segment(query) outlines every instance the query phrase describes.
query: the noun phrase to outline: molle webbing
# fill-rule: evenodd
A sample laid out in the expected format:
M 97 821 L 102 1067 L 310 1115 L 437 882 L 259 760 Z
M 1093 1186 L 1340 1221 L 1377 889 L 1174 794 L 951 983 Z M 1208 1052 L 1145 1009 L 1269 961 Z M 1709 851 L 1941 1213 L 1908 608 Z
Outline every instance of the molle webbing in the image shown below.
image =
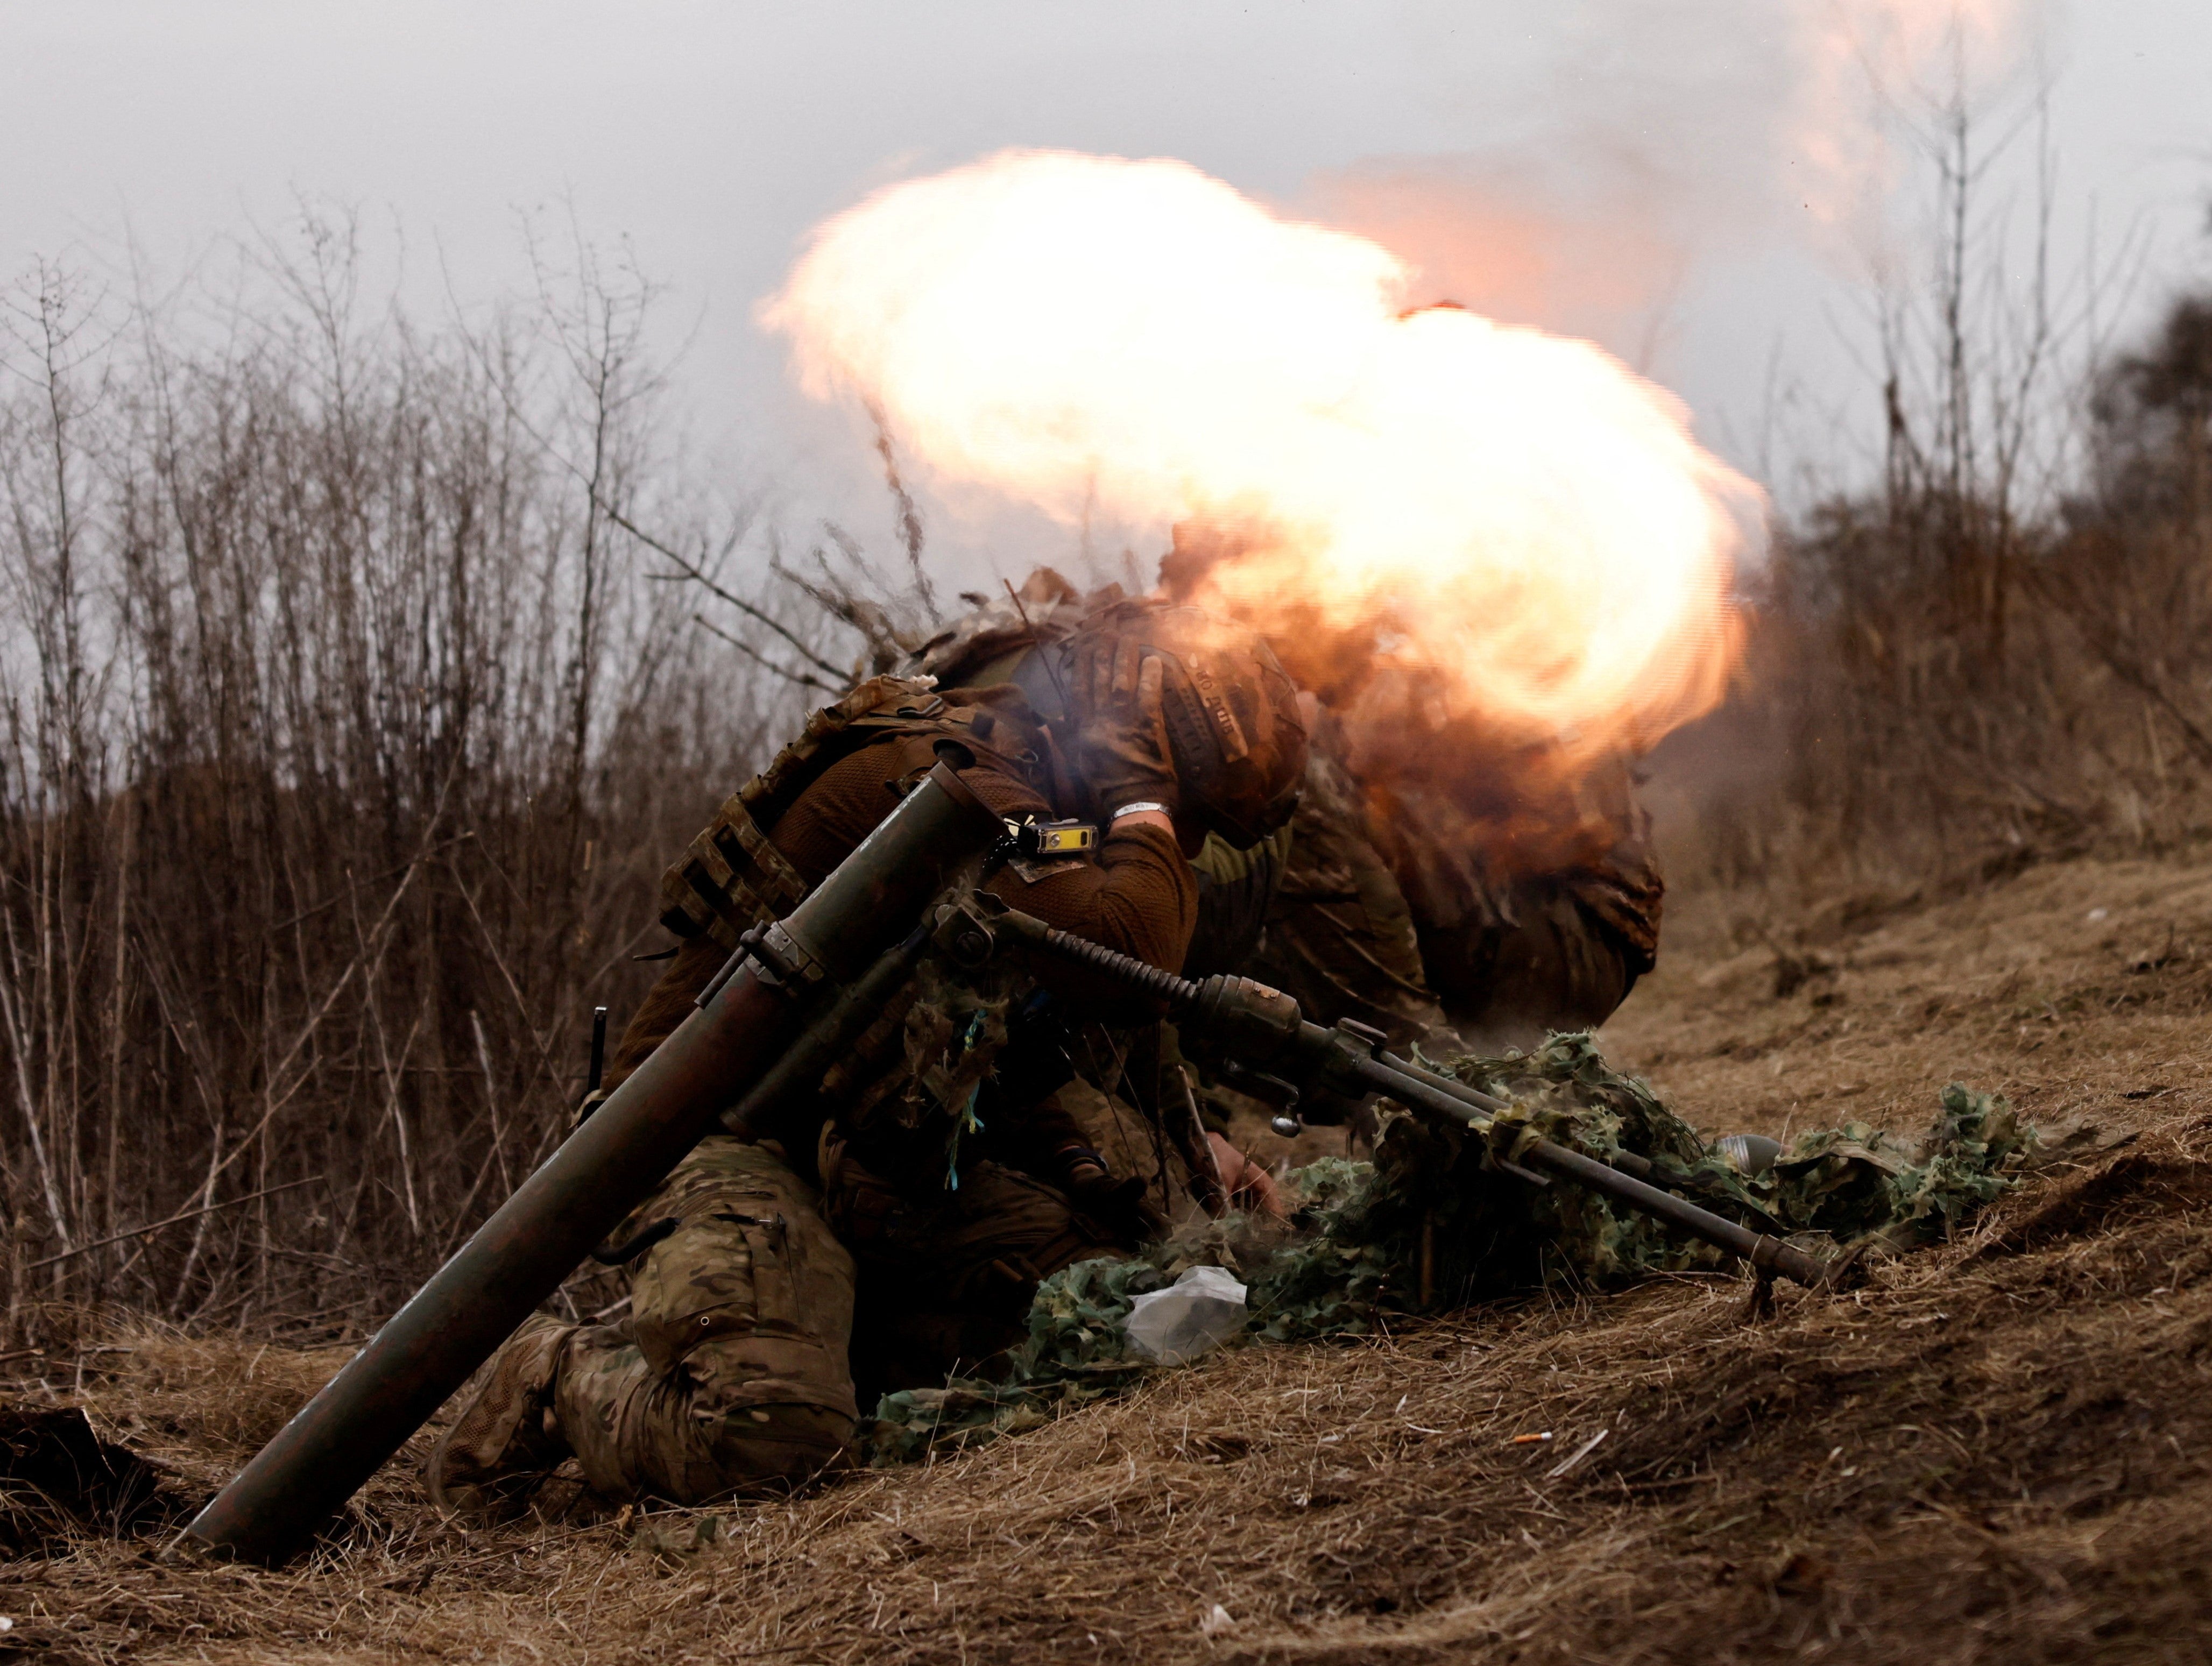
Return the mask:
M 767 834 L 794 802 L 833 765 L 861 748 L 901 736 L 927 734 L 956 738 L 979 757 L 1018 777 L 1030 774 L 1038 764 L 1034 745 L 1045 738 L 1029 730 L 1036 719 L 975 692 L 976 705 L 949 706 L 933 688 L 932 681 L 885 675 L 869 679 L 836 702 L 811 714 L 797 740 L 780 752 L 769 767 L 726 799 L 713 820 L 663 875 L 663 925 L 682 938 L 707 936 L 733 951 L 744 930 L 790 913 L 805 894 L 807 884 Z
M 805 884 L 762 833 L 740 793 L 727 799 L 708 827 L 694 839 L 683 857 L 665 874 L 661 890 L 667 905 L 661 922 L 679 936 L 688 937 L 707 933 L 733 950 L 743 929 L 787 914 L 805 895 Z
M 768 767 L 726 800 L 712 821 L 662 877 L 663 924 L 680 937 L 708 935 L 733 951 L 744 930 L 788 913 L 805 894 L 806 883 L 763 832 L 829 766 L 856 747 L 896 731 L 895 725 L 869 724 L 854 733 L 855 722 L 891 707 L 900 718 L 928 721 L 945 710 L 928 681 L 884 675 L 868 679 L 836 702 L 810 715 L 799 737 L 779 753 Z

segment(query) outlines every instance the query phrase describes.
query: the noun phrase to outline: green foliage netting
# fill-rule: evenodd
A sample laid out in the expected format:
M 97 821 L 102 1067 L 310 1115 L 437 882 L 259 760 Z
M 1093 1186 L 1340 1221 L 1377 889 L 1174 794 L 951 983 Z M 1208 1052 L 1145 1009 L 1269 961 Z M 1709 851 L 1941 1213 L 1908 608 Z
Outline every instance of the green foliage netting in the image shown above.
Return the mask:
M 1438 1068 L 1509 1103 L 1486 1134 L 1389 1108 L 1373 1163 L 1326 1158 L 1295 1173 L 1298 1209 L 1286 1227 L 1235 1216 L 1170 1239 L 1127 1260 L 1079 1263 L 1043 1282 L 1030 1311 L 1030 1334 L 1003 1378 L 885 1396 L 870 1434 L 876 1463 L 906 1461 L 939 1444 L 964 1444 L 1040 1424 L 1064 1409 L 1130 1387 L 1157 1367 L 1127 1353 L 1121 1326 L 1136 1296 L 1166 1287 L 1191 1265 L 1221 1265 L 1249 1285 L 1248 1342 L 1279 1343 L 1364 1332 L 1382 1313 L 1416 1310 L 1422 1227 L 1430 1231 L 1432 1309 L 1446 1309 L 1556 1282 L 1615 1287 L 1655 1272 L 1721 1269 L 1723 1253 L 1604 1197 L 1559 1180 L 1540 1188 L 1498 1168 L 1535 1138 L 1548 1138 L 1603 1161 L 1626 1152 L 1650 1160 L 1656 1182 L 1826 1257 L 1861 1245 L 1899 1251 L 1938 1239 L 2014 1183 L 2005 1167 L 2036 1140 L 2002 1098 L 1948 1086 L 1929 1134 L 1913 1144 L 1856 1122 L 1801 1136 L 1767 1174 L 1747 1177 L 1635 1080 L 1608 1069 L 1589 1033 L 1555 1036 L 1534 1054 L 1447 1059 Z

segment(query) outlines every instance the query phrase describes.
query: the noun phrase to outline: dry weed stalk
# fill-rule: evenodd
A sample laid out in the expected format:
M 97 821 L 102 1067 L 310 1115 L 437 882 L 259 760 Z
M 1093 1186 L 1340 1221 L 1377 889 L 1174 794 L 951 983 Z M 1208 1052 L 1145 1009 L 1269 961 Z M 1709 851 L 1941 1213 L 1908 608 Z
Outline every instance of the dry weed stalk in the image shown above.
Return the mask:
M 2049 146 L 2045 88 L 2027 109 L 1975 108 L 1956 84 L 1917 112 L 1917 130 L 1932 187 L 1919 266 L 1880 265 L 1874 290 L 1885 437 L 1878 486 L 1831 494 L 1784 530 L 1762 592 L 1743 697 L 1661 757 L 1661 772 L 1684 781 L 1693 857 L 1678 873 L 1711 871 L 1727 883 L 2005 872 L 2040 857 L 2093 849 L 2164 850 L 2203 837 L 2212 761 L 2212 518 L 2205 462 L 2212 439 L 2212 363 L 2204 298 L 2183 293 L 2133 351 L 2116 352 L 2106 320 L 2139 253 L 2134 244 L 2062 281 L 2051 259 L 2057 161 Z M 2036 145 L 2025 249 L 1989 171 L 2008 146 Z
M 755 757 L 786 696 L 690 625 L 673 589 L 637 585 L 641 522 L 704 549 L 703 515 L 656 449 L 655 380 L 642 353 L 643 286 L 580 251 L 574 275 L 544 275 L 538 306 L 428 332 L 359 301 L 363 257 L 348 221 L 310 216 L 298 254 L 250 253 L 223 311 L 211 281 L 170 307 L 115 305 L 48 270 L 9 297 L 0 363 L 0 1169 L 10 1347 L 35 1301 L 109 1302 L 200 1324 L 325 1325 L 380 1310 L 408 1288 L 556 1138 L 581 1069 L 580 1027 L 595 1000 L 626 1007 L 650 972 L 629 965 L 661 863 Z

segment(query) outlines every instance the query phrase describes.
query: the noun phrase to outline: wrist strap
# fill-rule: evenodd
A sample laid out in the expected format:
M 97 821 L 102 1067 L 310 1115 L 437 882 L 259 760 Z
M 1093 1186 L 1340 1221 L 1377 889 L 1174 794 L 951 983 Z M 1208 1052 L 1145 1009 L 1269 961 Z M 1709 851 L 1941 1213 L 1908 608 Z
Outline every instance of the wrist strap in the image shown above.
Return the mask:
M 1124 816 L 1141 813 L 1154 812 L 1172 816 L 1172 812 L 1167 804 L 1155 801 L 1137 801 L 1124 804 L 1113 810 L 1109 820 L 1118 820 Z

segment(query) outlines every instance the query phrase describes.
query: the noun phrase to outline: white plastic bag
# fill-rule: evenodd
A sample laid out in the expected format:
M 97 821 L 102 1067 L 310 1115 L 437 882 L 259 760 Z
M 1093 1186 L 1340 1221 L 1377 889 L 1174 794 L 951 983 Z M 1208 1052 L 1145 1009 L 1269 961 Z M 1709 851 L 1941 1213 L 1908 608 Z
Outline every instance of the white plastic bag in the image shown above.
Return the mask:
M 1169 1288 L 1135 1297 L 1124 1329 L 1130 1348 L 1143 1357 L 1165 1366 L 1181 1365 L 1200 1356 L 1242 1331 L 1247 1315 L 1247 1288 L 1221 1268 L 1203 1266 L 1190 1268 Z

